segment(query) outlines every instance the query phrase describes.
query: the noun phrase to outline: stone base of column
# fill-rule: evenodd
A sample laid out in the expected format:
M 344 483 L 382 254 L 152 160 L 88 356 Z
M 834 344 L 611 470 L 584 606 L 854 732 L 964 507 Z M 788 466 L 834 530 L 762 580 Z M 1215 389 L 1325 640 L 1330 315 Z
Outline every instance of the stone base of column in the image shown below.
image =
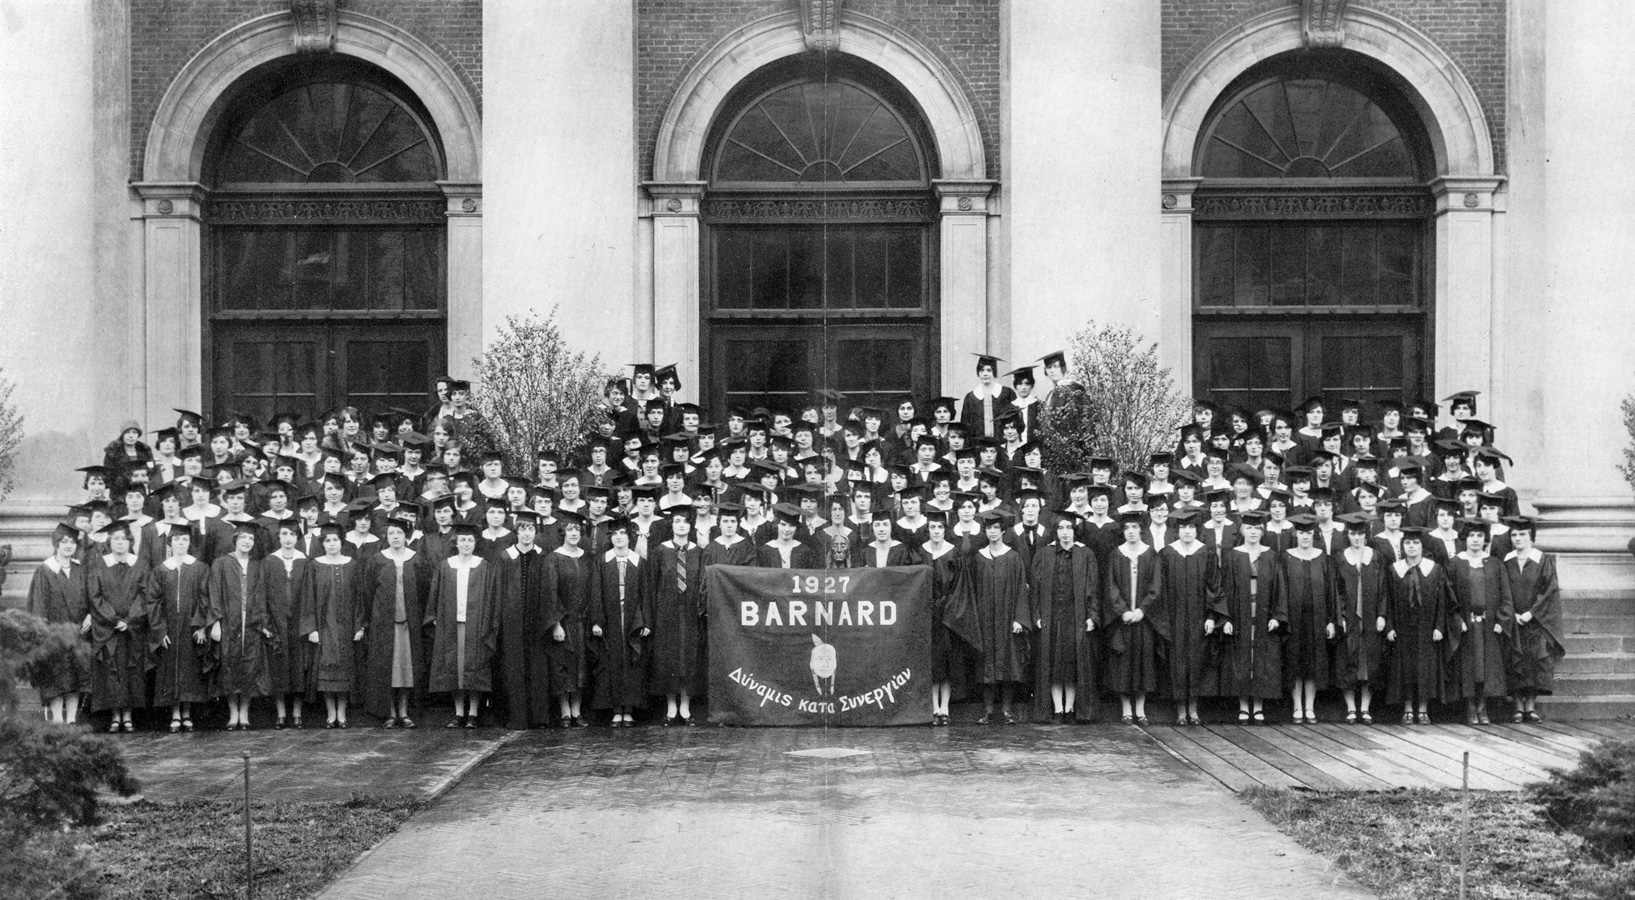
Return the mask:
M 1631 552 L 1630 542 L 1635 536 L 1635 499 L 1620 497 L 1543 497 L 1531 501 L 1538 511 L 1538 543 L 1540 548 L 1558 555 L 1559 573 L 1563 590 L 1577 594 L 1587 591 L 1635 591 L 1635 556 Z

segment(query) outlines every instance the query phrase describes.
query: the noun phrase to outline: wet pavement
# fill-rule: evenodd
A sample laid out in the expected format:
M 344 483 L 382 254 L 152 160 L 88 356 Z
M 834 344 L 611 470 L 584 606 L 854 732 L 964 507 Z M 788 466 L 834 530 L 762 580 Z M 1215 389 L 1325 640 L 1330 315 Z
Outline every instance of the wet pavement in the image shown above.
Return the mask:
M 1135 728 L 1107 726 L 925 729 L 644 729 L 527 732 L 507 741 L 437 802 L 364 857 L 322 896 L 324 900 L 523 897 L 900 898 L 937 897 L 1256 898 L 1371 897 L 1322 859 L 1302 849 L 1208 777 Z

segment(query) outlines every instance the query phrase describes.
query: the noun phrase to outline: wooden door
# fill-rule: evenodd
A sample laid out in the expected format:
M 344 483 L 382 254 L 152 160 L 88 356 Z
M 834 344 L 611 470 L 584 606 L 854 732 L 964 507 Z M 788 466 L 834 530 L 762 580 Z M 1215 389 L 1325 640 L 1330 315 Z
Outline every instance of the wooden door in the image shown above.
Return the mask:
M 906 397 L 929 397 L 932 385 L 928 362 L 929 324 L 792 325 L 785 326 L 718 324 L 713 328 L 710 352 L 714 408 L 722 414 L 734 407 L 750 409 L 760 406 L 794 412 L 819 388 L 830 387 L 846 395 L 848 406 L 869 405 L 889 409 Z
M 375 322 L 348 324 L 299 324 L 258 321 L 215 325 L 212 340 L 214 385 L 213 416 L 218 422 L 232 412 L 241 412 L 265 423 L 276 413 L 291 412 L 311 419 L 330 409 L 351 405 L 372 413 L 394 406 L 418 411 L 426 406 L 433 381 L 446 367 L 446 339 L 442 322 Z
M 1194 395 L 1251 411 L 1264 408 L 1287 409 L 1311 396 L 1357 398 L 1370 405 L 1378 400 L 1412 398 L 1422 394 L 1426 368 L 1422 319 L 1419 315 L 1249 319 L 1237 316 L 1224 321 L 1199 318 L 1195 323 L 1194 350 Z

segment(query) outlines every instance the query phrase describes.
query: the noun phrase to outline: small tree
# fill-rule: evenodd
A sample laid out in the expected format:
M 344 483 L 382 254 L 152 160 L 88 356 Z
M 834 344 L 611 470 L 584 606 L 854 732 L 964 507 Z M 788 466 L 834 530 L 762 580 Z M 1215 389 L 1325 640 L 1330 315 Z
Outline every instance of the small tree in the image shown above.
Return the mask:
M 1090 323 L 1071 339 L 1068 350 L 1072 364 L 1069 375 L 1075 383 L 1044 424 L 1044 449 L 1047 465 L 1058 471 L 1086 471 L 1091 455 L 1111 456 L 1123 469 L 1145 470 L 1147 458 L 1153 453 L 1174 448 L 1178 428 L 1190 419 L 1190 399 L 1176 391 L 1169 370 L 1159 364 L 1156 343 L 1144 344 L 1140 336 L 1127 327 Z
M 475 361 L 474 399 L 483 423 L 472 438 L 473 449 L 497 449 L 504 453 L 508 472 L 533 474 L 535 453 L 544 447 L 566 453 L 576 450 L 595 429 L 605 380 L 599 357 L 572 351 L 562 339 L 554 308 L 542 319 L 536 314 L 508 317 L 496 338 Z
M 1619 470 L 1634 491 L 1635 489 L 1635 393 L 1624 399 L 1621 406 L 1626 430 L 1629 436 L 1629 442 L 1623 449 L 1624 462 L 1619 466 Z
M 4 500 L 15 487 L 15 453 L 23 438 L 23 419 L 13 398 L 15 386 L 0 369 L 0 500 Z
M 105 788 L 127 796 L 139 787 L 127 769 L 119 747 L 103 737 L 78 729 L 45 724 L 34 711 L 18 712 L 17 676 L 72 664 L 78 639 L 73 625 L 53 625 L 23 610 L 12 609 L 0 613 L 0 880 L 6 896 L 23 898 L 48 897 L 90 898 L 99 895 L 99 883 L 65 827 L 95 824 L 98 817 L 98 791 Z

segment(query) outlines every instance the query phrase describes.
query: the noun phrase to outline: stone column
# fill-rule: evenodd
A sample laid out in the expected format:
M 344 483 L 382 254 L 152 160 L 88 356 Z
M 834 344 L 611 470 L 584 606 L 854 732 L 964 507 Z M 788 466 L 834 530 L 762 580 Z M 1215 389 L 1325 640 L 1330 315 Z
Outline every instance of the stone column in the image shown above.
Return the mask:
M 482 204 L 482 184 L 439 182 L 446 198 L 447 242 L 447 273 L 448 373 L 466 379 L 473 373 L 473 358 L 481 352 L 484 345 L 484 271 Z
M 649 182 L 644 185 L 650 202 L 652 245 L 652 303 L 650 309 L 637 311 L 638 333 L 645 331 L 651 342 L 651 357 L 628 360 L 632 362 L 652 362 L 659 365 L 675 363 L 685 393 L 696 398 L 706 396 L 699 390 L 700 366 L 700 216 L 705 184 L 701 182 Z M 635 350 L 639 358 L 647 347 L 638 343 Z
M 1176 388 L 1183 394 L 1192 395 L 1193 293 L 1193 255 L 1192 236 L 1193 196 L 1202 178 L 1171 178 L 1162 180 L 1162 194 L 1160 198 L 1162 246 L 1161 258 L 1162 282 L 1160 305 L 1162 317 L 1158 338 L 1164 362 L 1170 369 Z
M 1495 194 L 1504 179 L 1493 177 L 1444 177 L 1432 185 L 1436 203 L 1435 384 L 1427 389 L 1442 397 L 1459 390 L 1478 390 L 1491 397 L 1495 381 L 1494 363 L 1495 241 Z
M 990 181 L 937 180 L 934 184 L 940 203 L 940 260 L 941 390 L 944 394 L 961 392 L 961 387 L 973 381 L 974 353 L 994 353 L 1006 357 L 1003 348 L 989 347 L 988 244 L 987 224 L 989 196 L 995 184 Z
M 173 407 L 192 409 L 209 416 L 211 411 L 202 408 L 203 354 L 202 344 L 203 308 L 201 289 L 201 219 L 207 191 L 194 182 L 140 183 L 133 186 L 142 201 L 144 290 L 144 353 L 147 396 L 144 423 L 174 423 Z
M 1162 290 L 1163 242 L 1158 202 L 1162 157 L 1160 3 L 1121 0 L 1015 0 L 1006 6 L 1009 39 L 1010 105 L 1005 127 L 1010 149 L 1004 167 L 1005 211 L 1011 236 L 1010 291 L 1013 354 L 1020 361 L 1059 348 L 1090 320 L 1128 325 L 1149 341 L 1158 341 L 1164 365 L 1180 368 L 1190 357 L 1190 346 L 1171 343 L 1169 325 L 1175 316 L 1190 317 L 1190 288 L 1179 305 Z

